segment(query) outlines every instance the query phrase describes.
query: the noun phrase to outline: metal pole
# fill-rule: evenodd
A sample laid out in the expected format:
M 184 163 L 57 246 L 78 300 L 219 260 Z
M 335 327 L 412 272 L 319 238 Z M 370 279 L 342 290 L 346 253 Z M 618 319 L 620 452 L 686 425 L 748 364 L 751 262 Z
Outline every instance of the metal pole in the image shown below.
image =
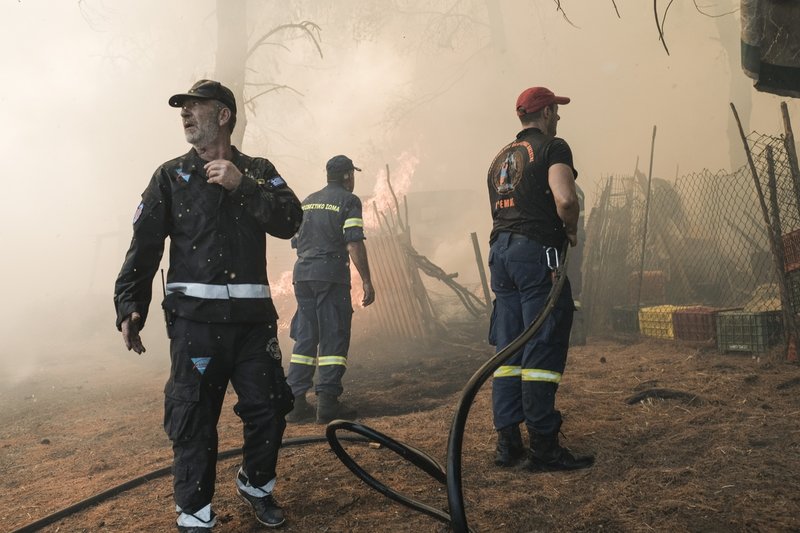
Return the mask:
M 637 314 L 641 304 L 641 297 L 645 259 L 646 246 L 651 190 L 654 147 L 656 132 L 656 126 L 654 125 L 652 134 L 650 158 L 648 179 L 646 193 L 643 233 L 641 247 L 641 254 L 636 306 Z
M 753 178 L 768 236 L 780 292 L 784 318 L 787 327 L 793 335 L 796 330 L 796 325 L 789 298 L 784 269 L 784 263 L 781 245 L 778 241 L 779 237 L 775 235 L 769 216 L 769 212 L 761 186 L 758 174 L 747 139 L 735 106 L 731 101 L 730 105 L 740 133 L 747 159 Z M 790 335 L 786 335 L 785 342 L 786 355 L 789 353 Z

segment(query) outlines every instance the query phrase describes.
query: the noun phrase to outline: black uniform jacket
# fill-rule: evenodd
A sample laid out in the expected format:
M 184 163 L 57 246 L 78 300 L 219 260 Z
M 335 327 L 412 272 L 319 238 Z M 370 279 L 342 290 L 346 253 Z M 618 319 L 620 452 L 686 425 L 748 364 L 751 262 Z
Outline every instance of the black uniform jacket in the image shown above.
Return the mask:
M 293 244 L 297 249 L 298 259 L 293 270 L 293 281 L 325 281 L 350 285 L 350 262 L 347 243 L 365 240 L 363 228 L 362 203 L 358 197 L 344 188 L 340 182 L 329 182 L 326 187 L 308 196 L 303 202 L 304 220 Z
M 233 148 L 232 161 L 244 175 L 238 188 L 229 192 L 219 185 L 208 183 L 203 161 L 193 149 L 185 155 L 165 163 L 157 169 L 144 193 L 133 222 L 133 239 L 116 282 L 114 300 L 117 313 L 116 325 L 119 330 L 123 320 L 133 312 L 141 313 L 144 324 L 152 295 L 152 281 L 160 263 L 166 237 L 170 237 L 170 260 L 163 306 L 167 314 L 203 322 L 258 322 L 277 319 L 277 315 L 270 296 L 266 266 L 266 233 L 285 239 L 291 238 L 300 226 L 303 216 L 299 200 L 267 159 L 250 157 Z

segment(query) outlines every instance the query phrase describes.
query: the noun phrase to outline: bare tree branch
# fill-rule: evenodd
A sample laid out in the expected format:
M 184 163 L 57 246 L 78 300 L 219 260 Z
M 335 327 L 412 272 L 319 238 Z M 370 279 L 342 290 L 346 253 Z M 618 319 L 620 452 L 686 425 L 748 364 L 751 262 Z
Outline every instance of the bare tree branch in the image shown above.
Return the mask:
M 486 23 L 466 14 L 457 12 L 453 14 L 450 9 L 446 12 L 430 11 L 412 11 L 397 9 L 396 12 L 400 14 L 413 16 L 420 15 L 434 15 L 442 19 L 452 18 L 459 19 L 464 19 L 478 26 L 487 27 L 490 26 Z
M 697 2 L 697 0 L 693 0 L 694 5 L 696 10 L 701 14 L 708 17 L 713 18 L 717 18 L 722 17 L 733 14 L 740 10 L 740 8 L 736 8 L 730 11 L 723 13 L 715 15 L 708 13 L 704 12 L 700 7 Z
M 441 84 L 439 90 L 433 91 L 414 100 L 403 108 L 398 110 L 391 119 L 395 122 L 399 122 L 406 116 L 416 109 L 444 94 L 451 90 L 467 73 L 468 65 L 475 59 L 491 47 L 487 44 L 482 47 L 465 59 L 461 66 L 460 73 L 457 73 L 451 80 L 446 80 Z
M 656 26 L 657 26 L 659 37 L 659 39 L 662 43 L 667 55 L 670 55 L 664 36 L 662 28 L 659 20 L 658 7 L 658 0 L 653 0 L 654 13 Z
M 282 48 L 287 51 L 290 51 L 290 48 L 286 45 L 282 43 L 272 42 L 262 42 L 258 45 L 261 46 L 275 46 L 281 48 Z M 250 53 L 249 51 L 248 54 Z
M 79 11 L 82 17 L 92 31 L 102 31 L 97 27 L 96 23 L 93 18 L 103 19 L 102 15 L 98 14 L 96 9 L 94 9 L 83 0 L 78 0 L 77 2 Z
M 264 90 L 253 96 L 246 99 L 244 104 L 249 104 L 258 98 L 268 93 L 284 89 L 286 89 L 294 92 L 300 96 L 304 96 L 302 93 L 290 86 L 286 85 L 274 84 L 267 83 L 259 85 L 272 85 L 269 89 Z
M 278 45 L 275 43 L 267 42 L 269 38 L 282 31 L 292 29 L 298 29 L 305 33 L 313 43 L 320 56 L 323 57 L 323 53 L 320 44 L 319 36 L 321 29 L 318 25 L 310 21 L 303 21 L 298 23 L 283 24 L 275 27 L 257 40 L 250 48 L 247 52 L 246 57 L 250 57 L 260 46 L 269 44 Z
M 665 23 L 667 15 L 668 12 L 670 8 L 674 1 L 675 0 L 670 0 L 667 6 L 664 11 L 661 21 L 661 28 L 662 34 L 664 33 L 665 29 Z
M 556 5 L 556 9 L 561 12 L 563 18 L 572 26 L 576 28 L 578 28 L 569 18 L 561 5 L 561 0 L 554 0 L 554 1 Z

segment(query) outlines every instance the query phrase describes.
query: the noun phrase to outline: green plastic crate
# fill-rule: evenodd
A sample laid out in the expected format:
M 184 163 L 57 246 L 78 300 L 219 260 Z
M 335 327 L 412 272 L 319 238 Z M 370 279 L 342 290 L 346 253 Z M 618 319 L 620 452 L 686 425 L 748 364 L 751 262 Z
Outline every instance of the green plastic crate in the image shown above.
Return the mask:
M 611 318 L 612 330 L 618 333 L 622 333 L 639 334 L 639 327 L 638 308 L 634 305 L 632 306 L 616 306 L 611 309 Z
M 719 353 L 732 352 L 762 353 L 782 341 L 783 331 L 782 311 L 747 312 L 739 311 L 718 312 L 716 321 L 717 335 L 717 345 Z

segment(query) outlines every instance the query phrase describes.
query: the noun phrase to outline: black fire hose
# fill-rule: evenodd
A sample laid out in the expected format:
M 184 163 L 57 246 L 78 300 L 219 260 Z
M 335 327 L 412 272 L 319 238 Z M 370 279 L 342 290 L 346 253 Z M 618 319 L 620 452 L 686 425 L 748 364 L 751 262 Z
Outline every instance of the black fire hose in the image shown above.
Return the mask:
M 9 533 L 31 533 L 39 530 L 61 519 L 77 513 L 81 511 L 155 479 L 165 476 L 171 472 L 172 466 L 167 466 L 140 476 L 97 494 L 15 530 Z M 281 448 L 286 447 L 325 442 L 327 437 L 321 436 L 306 436 L 286 439 L 282 441 Z M 218 453 L 218 460 L 242 455 L 242 448 L 236 448 Z M 357 442 L 367 442 L 367 440 L 359 437 L 350 437 L 346 440 Z
M 281 448 L 327 441 L 338 458 L 356 475 L 371 487 L 389 498 L 450 525 L 456 533 L 469 533 L 463 500 L 461 458 L 464 430 L 471 405 L 480 388 L 496 369 L 517 352 L 536 334 L 555 306 L 565 282 L 568 258 L 565 247 L 561 253 L 559 264 L 554 271 L 556 277 L 543 308 L 530 326 L 518 337 L 479 368 L 464 387 L 450 430 L 447 449 L 447 471 L 435 459 L 420 450 L 404 444 L 366 426 L 352 421 L 336 420 L 327 425 L 325 437 L 313 436 L 291 438 L 283 440 Z M 416 466 L 441 483 L 446 484 L 450 514 L 403 495 L 382 484 L 358 465 L 343 448 L 340 441 L 361 442 L 373 441 L 382 444 Z M 9 533 L 32 533 L 53 523 L 169 473 L 173 467 L 169 466 L 145 474 L 104 491 L 15 530 Z M 218 461 L 242 454 L 242 447 L 218 453 Z M 361 435 L 363 437 L 340 437 L 335 433 L 340 429 L 347 430 Z
M 417 449 L 401 443 L 364 425 L 352 421 L 334 420 L 327 427 L 326 434 L 332 449 L 339 459 L 358 477 L 368 485 L 387 497 L 417 511 L 428 515 L 451 526 L 455 533 L 467 533 L 471 531 L 468 526 L 464 507 L 461 458 L 464 431 L 468 415 L 474 399 L 481 387 L 494 371 L 515 354 L 536 334 L 555 307 L 567 278 L 566 273 L 568 259 L 566 245 L 554 270 L 555 279 L 543 308 L 532 323 L 522 334 L 480 367 L 473 375 L 462 390 L 462 394 L 458 403 L 448 438 L 446 471 L 431 457 Z M 389 488 L 378 481 L 355 462 L 342 446 L 336 433 L 339 429 L 354 432 L 383 445 L 427 473 L 434 479 L 447 486 L 449 514 L 406 496 Z

